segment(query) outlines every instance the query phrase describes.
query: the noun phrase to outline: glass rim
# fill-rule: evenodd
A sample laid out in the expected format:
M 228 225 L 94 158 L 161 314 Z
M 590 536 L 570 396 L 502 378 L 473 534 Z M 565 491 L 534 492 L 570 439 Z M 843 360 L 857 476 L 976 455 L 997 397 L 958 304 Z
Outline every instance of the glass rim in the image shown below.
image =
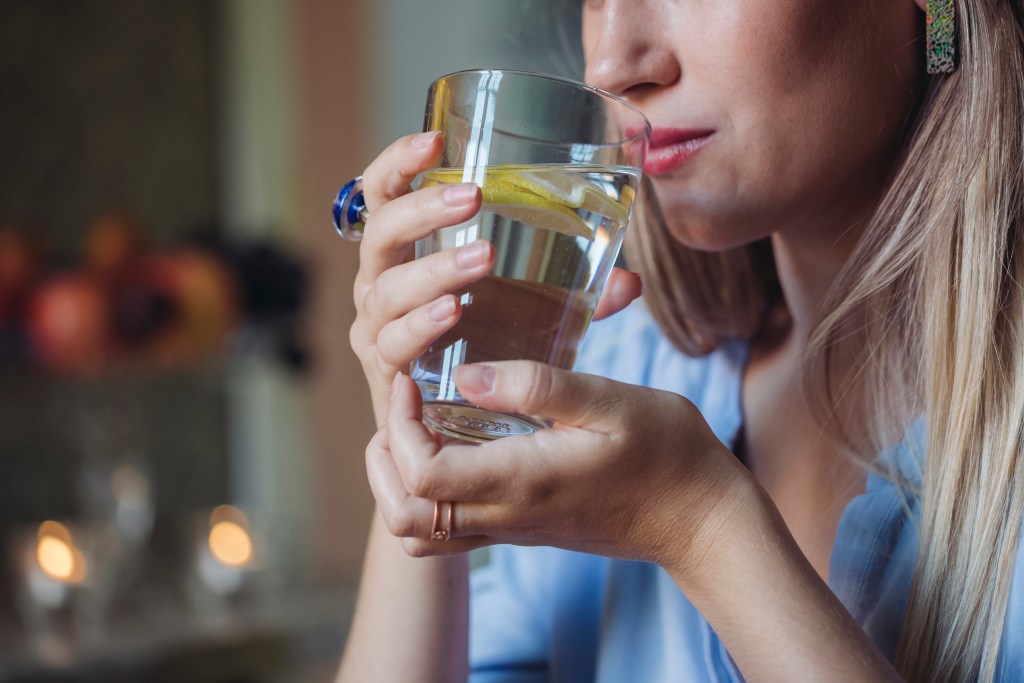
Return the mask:
M 471 74 L 497 73 L 538 78 L 556 82 L 595 94 L 624 106 L 639 116 L 644 125 L 643 130 L 630 134 L 624 130 L 624 139 L 614 144 L 622 144 L 640 138 L 642 133 L 646 131 L 648 141 L 653 133 L 653 128 L 646 116 L 640 109 L 624 98 L 592 85 L 566 77 L 550 74 L 520 69 L 492 68 L 469 68 L 455 71 L 435 78 L 431 83 L 430 88 L 432 89 L 440 82 L 453 77 Z

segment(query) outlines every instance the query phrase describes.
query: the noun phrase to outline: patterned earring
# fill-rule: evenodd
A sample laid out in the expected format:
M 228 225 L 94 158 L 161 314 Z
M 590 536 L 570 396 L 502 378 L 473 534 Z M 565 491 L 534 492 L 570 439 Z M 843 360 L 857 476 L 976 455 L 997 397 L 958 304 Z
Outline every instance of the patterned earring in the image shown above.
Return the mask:
M 955 0 L 927 0 L 926 30 L 927 74 L 946 74 L 954 72 L 956 68 L 955 27 Z

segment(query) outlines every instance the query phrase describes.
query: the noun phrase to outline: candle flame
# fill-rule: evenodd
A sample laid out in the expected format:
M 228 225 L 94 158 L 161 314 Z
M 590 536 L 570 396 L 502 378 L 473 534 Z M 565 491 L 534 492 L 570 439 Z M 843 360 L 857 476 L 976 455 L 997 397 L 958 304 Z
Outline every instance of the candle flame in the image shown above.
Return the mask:
M 213 556 L 224 565 L 232 567 L 244 567 L 251 562 L 253 554 L 253 545 L 249 533 L 240 525 L 232 521 L 223 520 L 213 524 L 209 536 L 209 548 Z
M 70 532 L 64 525 L 50 520 L 40 525 L 36 550 L 36 560 L 39 567 L 46 575 L 59 581 L 78 584 L 85 579 L 87 569 L 85 559 L 74 543 Z

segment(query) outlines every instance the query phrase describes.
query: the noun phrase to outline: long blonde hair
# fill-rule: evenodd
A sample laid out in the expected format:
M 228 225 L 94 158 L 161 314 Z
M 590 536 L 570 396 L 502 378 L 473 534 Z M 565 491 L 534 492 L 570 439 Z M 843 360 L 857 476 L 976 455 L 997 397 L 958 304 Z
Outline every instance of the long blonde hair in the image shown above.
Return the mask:
M 920 499 L 919 544 L 914 579 L 896 658 L 897 669 L 910 681 L 990 681 L 994 675 L 1024 507 L 1024 214 L 1024 0 L 957 0 L 960 64 L 956 73 L 929 79 L 891 180 L 856 249 L 834 284 L 807 349 L 805 388 L 822 424 L 840 444 L 853 445 L 867 462 L 902 433 L 915 415 L 925 416 L 925 452 Z M 628 256 L 645 278 L 647 305 L 674 345 L 691 354 L 705 354 L 730 337 L 753 338 L 780 297 L 769 245 L 762 243 L 723 253 L 702 253 L 684 247 L 667 235 L 648 187 L 641 229 L 631 231 Z M 868 428 L 845 425 L 836 407 L 850 387 L 836 380 L 835 358 L 854 358 L 860 407 Z

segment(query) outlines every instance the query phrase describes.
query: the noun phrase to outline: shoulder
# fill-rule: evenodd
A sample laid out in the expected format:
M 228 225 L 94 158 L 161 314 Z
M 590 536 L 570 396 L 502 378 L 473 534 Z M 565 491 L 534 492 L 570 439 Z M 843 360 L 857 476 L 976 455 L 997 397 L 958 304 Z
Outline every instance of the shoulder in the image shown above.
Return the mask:
M 829 585 L 876 644 L 890 659 L 894 656 L 905 616 L 916 565 L 919 538 L 920 498 L 914 492 L 922 487 L 924 460 L 924 423 L 920 420 L 910 427 L 904 442 L 877 458 L 876 471 L 868 475 L 866 490 L 849 503 L 840 521 L 832 556 Z M 1024 528 L 1019 537 L 1000 646 L 995 681 L 1024 681 Z

